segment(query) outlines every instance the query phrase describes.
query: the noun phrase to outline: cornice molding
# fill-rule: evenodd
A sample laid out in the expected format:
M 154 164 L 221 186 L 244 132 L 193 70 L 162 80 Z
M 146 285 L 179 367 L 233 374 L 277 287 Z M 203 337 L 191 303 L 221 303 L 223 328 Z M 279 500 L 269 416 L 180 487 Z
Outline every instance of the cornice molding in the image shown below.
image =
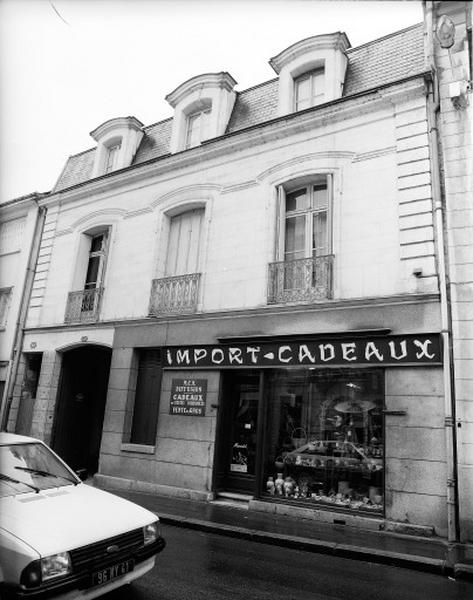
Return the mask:
M 355 155 L 355 152 L 345 151 L 327 151 L 323 152 L 317 152 L 295 157 L 274 165 L 257 175 L 256 180 L 259 182 L 270 177 L 274 174 L 294 165 L 302 164 L 308 161 L 321 160 L 327 159 L 330 161 L 339 160 L 343 160 L 347 162 L 351 161 Z
M 194 185 L 185 186 L 173 190 L 158 197 L 151 202 L 150 207 L 154 209 L 159 205 L 168 204 L 172 204 L 175 199 L 181 202 L 192 200 L 207 199 L 215 193 L 221 193 L 222 186 L 217 184 L 192 184 Z
M 220 72 L 218 73 L 209 73 L 203 74 L 190 78 L 181 84 L 165 97 L 166 101 L 174 108 L 186 97 L 196 90 L 215 89 L 223 89 L 230 92 L 237 83 L 228 72 Z
M 92 131 L 90 133 L 91 137 L 98 142 L 104 137 L 114 131 L 122 129 L 141 131 L 144 126 L 139 120 L 132 116 L 126 117 L 119 117 L 107 120 Z
M 297 42 L 270 59 L 269 64 L 277 74 L 286 66 L 301 56 L 313 54 L 314 52 L 327 51 L 338 51 L 345 52 L 351 45 L 345 33 L 341 32 L 336 33 L 313 36 Z

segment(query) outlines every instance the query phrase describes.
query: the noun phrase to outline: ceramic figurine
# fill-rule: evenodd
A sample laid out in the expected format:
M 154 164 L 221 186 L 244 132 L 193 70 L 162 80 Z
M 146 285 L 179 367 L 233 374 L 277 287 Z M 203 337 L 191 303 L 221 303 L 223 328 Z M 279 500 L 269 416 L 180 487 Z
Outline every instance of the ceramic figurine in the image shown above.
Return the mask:
M 282 496 L 283 494 L 284 481 L 282 473 L 278 473 L 275 482 L 275 490 L 277 495 Z
M 285 496 L 288 497 L 292 495 L 294 490 L 294 485 L 293 481 L 291 477 L 286 477 L 284 481 L 283 487 Z
M 275 491 L 275 485 L 273 477 L 269 476 L 266 484 L 266 488 L 269 494 L 274 495 Z

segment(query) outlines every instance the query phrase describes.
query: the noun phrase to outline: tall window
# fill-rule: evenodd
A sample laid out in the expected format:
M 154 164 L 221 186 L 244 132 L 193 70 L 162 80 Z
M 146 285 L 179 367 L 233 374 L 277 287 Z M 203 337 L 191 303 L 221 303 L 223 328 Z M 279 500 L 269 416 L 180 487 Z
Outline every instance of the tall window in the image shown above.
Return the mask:
M 186 149 L 199 145 L 201 141 L 207 138 L 209 129 L 211 108 L 207 108 L 190 114 L 187 118 L 187 122 L 185 146 Z
M 171 218 L 168 248 L 165 271 L 165 276 L 175 276 L 198 272 L 199 268 L 199 260 L 201 237 L 204 209 L 197 209 L 182 213 Z
M 296 78 L 294 82 L 294 110 L 299 111 L 314 106 L 323 102 L 324 98 L 324 88 L 325 84 L 324 69 L 320 69 L 312 70 Z
M 134 403 L 131 428 L 130 443 L 149 445 L 155 445 L 158 417 L 160 394 L 162 368 L 161 353 L 159 349 L 139 350 L 138 371 L 137 384 Z
M 6 325 L 9 306 L 10 304 L 12 287 L 6 288 L 0 289 L 0 328 L 4 328 Z
M 321 176 L 312 183 L 290 192 L 286 192 L 285 215 L 284 260 L 289 261 L 305 258 L 313 258 L 326 255 L 330 253 L 329 216 L 329 192 L 326 176 Z
M 101 286 L 105 264 L 107 236 L 107 232 L 102 232 L 102 233 L 95 235 L 91 238 L 91 243 L 84 287 L 85 290 L 94 289 Z
M 120 143 L 114 145 L 109 147 L 107 153 L 106 158 L 105 169 L 105 173 L 108 173 L 116 169 L 117 162 L 119 151 L 121 147 Z

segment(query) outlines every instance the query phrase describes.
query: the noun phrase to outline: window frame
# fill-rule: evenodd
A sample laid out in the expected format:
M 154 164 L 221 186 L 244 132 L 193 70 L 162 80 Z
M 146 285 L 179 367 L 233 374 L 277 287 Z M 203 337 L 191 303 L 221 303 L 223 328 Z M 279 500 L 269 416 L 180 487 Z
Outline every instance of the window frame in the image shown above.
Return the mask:
M 333 178 L 331 173 L 319 173 L 311 176 L 307 176 L 303 178 L 299 178 L 278 186 L 277 191 L 279 199 L 279 225 L 277 235 L 276 259 L 279 261 L 289 262 L 286 258 L 286 233 L 287 211 L 287 196 L 298 191 L 303 189 L 310 190 L 309 195 L 310 201 L 309 208 L 294 211 L 290 218 L 301 216 L 305 216 L 305 229 L 304 258 L 313 258 L 313 218 L 314 214 L 324 212 L 313 206 L 313 188 L 322 185 L 320 182 L 323 176 L 325 178 L 327 194 L 326 223 L 326 253 L 315 256 L 327 256 L 333 254 Z
M 311 108 L 324 102 L 326 93 L 325 86 L 326 81 L 325 68 L 326 67 L 322 66 L 304 72 L 293 78 L 293 107 L 295 112 Z M 310 91 L 308 101 L 308 105 L 302 108 L 299 106 L 300 102 L 298 99 L 298 90 L 301 83 L 308 79 L 309 81 L 309 85 Z M 322 82 L 321 86 L 322 92 L 318 94 L 314 93 L 318 90 L 317 81 L 321 76 Z
M 11 303 L 13 286 L 8 287 L 0 288 L 0 330 L 4 330 L 6 327 L 8 319 L 8 315 Z
M 121 141 L 117 141 L 109 145 L 106 149 L 106 153 L 104 163 L 104 174 L 107 174 L 116 170 L 118 161 L 119 153 L 121 149 Z
M 199 146 L 205 138 L 205 134 L 209 132 L 210 126 L 210 117 L 212 109 L 211 104 L 206 106 L 193 110 L 186 115 L 185 126 L 185 132 L 184 149 L 188 149 Z M 193 121 L 197 121 L 196 130 L 198 127 L 198 141 L 194 142 L 192 136 L 195 131 L 192 125 Z

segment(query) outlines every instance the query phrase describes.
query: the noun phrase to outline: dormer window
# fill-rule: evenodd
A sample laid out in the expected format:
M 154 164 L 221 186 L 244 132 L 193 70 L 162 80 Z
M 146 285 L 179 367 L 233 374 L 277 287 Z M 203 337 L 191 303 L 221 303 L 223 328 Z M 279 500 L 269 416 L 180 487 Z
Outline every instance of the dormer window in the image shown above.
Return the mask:
M 97 143 L 92 176 L 96 177 L 116 171 L 130 166 L 143 136 L 143 125 L 139 120 L 134 117 L 119 117 L 105 122 L 94 130 L 90 134 Z
M 211 108 L 209 106 L 208 108 L 191 113 L 187 118 L 186 137 L 185 148 L 187 149 L 198 145 L 205 139 L 209 137 L 210 121 Z
M 204 140 L 220 136 L 225 133 L 235 100 L 236 94 L 233 90 L 236 83 L 229 73 L 225 72 L 203 74 L 189 79 L 167 95 L 166 99 L 174 109 L 173 127 L 170 144 L 171 153 L 189 149 L 197 146 Z
M 325 93 L 324 68 L 320 68 L 308 72 L 297 77 L 294 81 L 294 111 L 300 111 L 306 109 L 321 103 L 324 101 Z
M 121 147 L 121 143 L 117 143 L 109 147 L 107 152 L 105 168 L 105 173 L 108 173 L 116 169 L 116 166 L 118 161 L 118 157 L 119 151 Z
M 345 33 L 338 32 L 330 34 L 314 36 L 300 41 L 287 48 L 270 60 L 270 64 L 279 76 L 279 104 L 278 108 L 279 116 L 302 110 L 341 98 L 342 94 L 347 64 L 346 50 L 351 46 Z

